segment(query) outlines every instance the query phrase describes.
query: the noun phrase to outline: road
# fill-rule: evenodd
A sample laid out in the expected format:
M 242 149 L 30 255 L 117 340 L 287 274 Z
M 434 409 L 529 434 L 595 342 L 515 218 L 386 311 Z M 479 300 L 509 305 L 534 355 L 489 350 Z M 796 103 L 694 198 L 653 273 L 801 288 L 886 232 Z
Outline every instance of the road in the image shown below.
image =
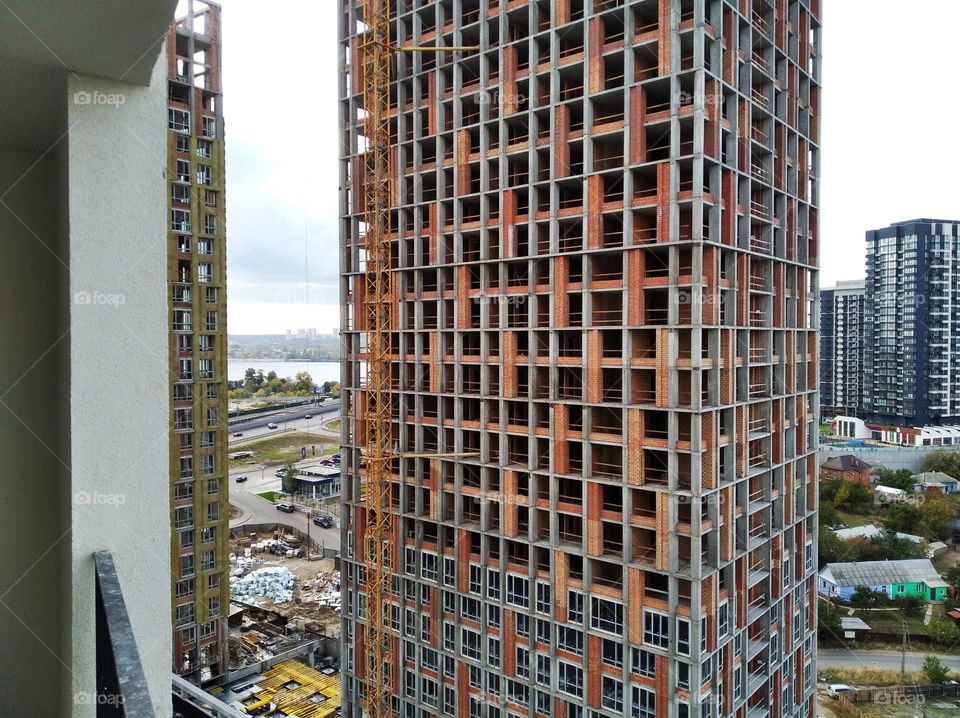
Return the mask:
M 322 421 L 327 421 L 331 419 L 331 414 L 339 414 L 341 404 L 337 401 L 319 405 L 303 406 L 271 413 L 264 416 L 257 416 L 230 423 L 229 430 L 230 436 L 229 443 L 231 447 L 252 439 L 260 438 L 278 431 L 266 428 L 269 423 L 275 423 L 279 429 L 295 429 L 299 431 L 313 431 L 317 429 Z M 244 437 L 233 437 L 236 432 L 242 433 Z M 308 415 L 312 415 L 313 419 L 304 419 Z
M 248 523 L 254 524 L 280 522 L 294 527 L 303 532 L 308 530 L 306 514 L 299 511 L 292 513 L 284 513 L 277 510 L 273 503 L 256 494 L 264 492 L 279 490 L 281 481 L 275 475 L 276 467 L 265 467 L 261 464 L 234 469 L 230 471 L 230 503 L 244 512 L 244 516 L 230 521 L 230 528 L 234 529 Z M 339 550 L 340 544 L 340 530 L 338 525 L 329 529 L 323 529 L 311 523 L 309 527 L 310 536 L 324 547 Z M 246 482 L 236 483 L 235 478 L 240 475 L 248 476 Z
M 831 649 L 819 649 L 817 664 L 818 668 L 887 669 L 899 670 L 901 665 L 901 653 L 893 651 L 874 651 Z M 906 670 L 911 671 L 919 670 L 926 653 L 907 652 L 906 657 Z M 938 655 L 942 663 L 954 671 L 960 671 L 960 656 L 953 655 L 949 656 L 940 654 L 934 649 L 929 653 Z

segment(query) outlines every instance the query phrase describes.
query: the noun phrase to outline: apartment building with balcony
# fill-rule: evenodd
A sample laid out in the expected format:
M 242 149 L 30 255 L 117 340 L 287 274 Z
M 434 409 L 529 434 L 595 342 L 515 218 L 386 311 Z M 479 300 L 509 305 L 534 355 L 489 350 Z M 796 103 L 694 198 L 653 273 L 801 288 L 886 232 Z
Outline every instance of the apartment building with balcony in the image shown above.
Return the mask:
M 228 658 L 226 617 L 229 606 L 228 559 L 229 542 L 226 284 L 224 129 L 221 86 L 221 9 L 217 4 L 196 0 L 185 0 L 167 38 L 168 127 L 167 168 L 168 190 L 167 257 L 169 344 L 168 380 L 171 405 L 169 439 L 172 573 L 173 671 L 197 683 L 225 674 Z
M 836 286 L 820 290 L 820 402 L 824 413 L 854 415 L 863 410 L 865 371 L 864 359 L 865 345 L 865 286 L 863 280 L 839 281 Z
M 955 425 L 960 423 L 960 291 L 960 222 L 953 220 L 915 219 L 866 232 L 867 251 L 865 293 L 865 366 L 864 399 L 865 419 L 874 423 L 916 427 L 935 425 Z
M 174 0 L 57 4 L 6 0 L 0 8 L 0 321 L 0 463 L 4 496 L 0 511 L 0 668 L 4 717 L 65 716 L 91 718 L 121 704 L 127 715 L 171 716 L 170 561 L 168 550 L 170 498 L 166 441 L 171 400 L 165 382 L 168 334 L 165 232 L 166 183 L 159 169 L 166 149 L 166 88 L 164 34 L 174 15 Z
M 596 0 L 398 0 L 394 5 L 392 41 L 407 46 L 479 46 L 479 52 L 396 53 L 393 94 L 393 435 L 399 456 L 393 460 L 392 624 L 394 713 L 399 716 L 614 718 L 807 717 L 815 716 L 819 138 L 820 116 L 820 3 L 816 0 L 643 0 L 628 2 Z M 348 0 L 340 15 L 343 483 L 343 715 L 361 716 L 365 701 L 364 468 L 364 274 L 362 3 Z

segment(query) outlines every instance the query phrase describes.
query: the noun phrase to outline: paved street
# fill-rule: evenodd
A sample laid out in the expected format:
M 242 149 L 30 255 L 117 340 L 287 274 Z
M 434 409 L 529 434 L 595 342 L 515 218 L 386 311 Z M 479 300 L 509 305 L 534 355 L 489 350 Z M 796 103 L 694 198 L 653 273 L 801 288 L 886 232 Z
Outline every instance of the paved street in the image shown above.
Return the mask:
M 251 464 L 230 470 L 230 503 L 245 513 L 230 522 L 231 529 L 247 524 L 280 522 L 306 532 L 309 524 L 306 514 L 299 511 L 290 514 L 278 511 L 272 503 L 257 494 L 269 491 L 280 491 L 281 481 L 275 474 L 278 467 L 266 467 L 262 464 Z M 324 529 L 310 523 L 309 528 L 311 538 L 321 543 L 324 547 L 339 550 L 340 542 L 340 533 L 339 524 L 329 529 Z M 328 431 L 321 434 L 320 419 L 329 420 L 330 416 L 310 421 L 312 431 L 327 439 L 333 436 Z M 238 484 L 234 479 L 241 474 L 247 477 L 247 481 Z
M 278 433 L 278 431 L 293 429 L 297 431 L 311 433 L 323 433 L 320 428 L 322 423 L 335 419 L 339 413 L 340 409 L 339 401 L 317 406 L 298 407 L 265 416 L 248 419 L 231 423 L 229 429 L 229 445 L 232 450 L 242 450 L 244 442 Z M 279 429 L 267 429 L 267 423 L 275 423 Z M 243 437 L 232 437 L 235 432 L 243 432 Z M 313 419 L 305 419 L 305 415 L 312 415 Z
M 901 653 L 891 651 L 873 651 L 826 649 L 820 649 L 818 653 L 818 668 L 846 668 L 859 669 L 863 668 L 876 669 L 888 669 L 899 670 L 901 663 Z M 909 652 L 906 657 L 906 670 L 911 671 L 919 670 L 926 653 Z M 954 671 L 960 671 L 960 656 L 947 656 L 941 655 L 935 650 L 930 650 L 930 654 L 938 655 L 942 663 Z

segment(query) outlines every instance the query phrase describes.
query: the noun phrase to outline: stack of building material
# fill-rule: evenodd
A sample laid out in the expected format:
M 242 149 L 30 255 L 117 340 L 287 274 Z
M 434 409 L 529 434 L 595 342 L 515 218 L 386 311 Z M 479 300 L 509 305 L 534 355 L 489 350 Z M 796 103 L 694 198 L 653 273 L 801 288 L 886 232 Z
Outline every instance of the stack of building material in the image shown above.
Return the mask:
M 263 597 L 277 604 L 291 601 L 294 582 L 294 576 L 289 570 L 283 567 L 266 567 L 253 571 L 244 577 L 230 577 L 230 588 L 232 596 L 244 598 L 249 597 Z

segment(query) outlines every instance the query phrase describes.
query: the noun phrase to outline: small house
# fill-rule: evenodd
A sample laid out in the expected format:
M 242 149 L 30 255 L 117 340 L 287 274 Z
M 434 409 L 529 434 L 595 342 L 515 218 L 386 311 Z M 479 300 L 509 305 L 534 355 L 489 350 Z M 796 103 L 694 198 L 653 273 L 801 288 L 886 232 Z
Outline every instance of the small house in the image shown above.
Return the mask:
M 821 465 L 821 479 L 842 479 L 858 483 L 868 487 L 871 485 L 871 476 L 872 466 L 853 454 L 848 454 L 829 459 Z
M 956 479 L 942 472 L 925 472 L 913 476 L 914 486 L 915 491 L 919 492 L 921 491 L 944 494 L 956 493 L 958 490 L 958 483 Z
M 873 524 L 867 524 L 863 526 L 853 527 L 842 529 L 834 530 L 834 534 L 839 538 L 845 541 L 859 538 L 870 539 L 876 537 L 882 537 L 887 534 L 883 529 Z
M 891 599 L 910 596 L 921 596 L 929 602 L 943 601 L 947 596 L 947 585 L 929 559 L 909 559 L 892 561 L 873 561 L 827 564 L 820 572 L 818 579 L 818 593 L 828 597 L 837 597 L 848 601 L 858 587 L 866 587 L 886 595 Z

